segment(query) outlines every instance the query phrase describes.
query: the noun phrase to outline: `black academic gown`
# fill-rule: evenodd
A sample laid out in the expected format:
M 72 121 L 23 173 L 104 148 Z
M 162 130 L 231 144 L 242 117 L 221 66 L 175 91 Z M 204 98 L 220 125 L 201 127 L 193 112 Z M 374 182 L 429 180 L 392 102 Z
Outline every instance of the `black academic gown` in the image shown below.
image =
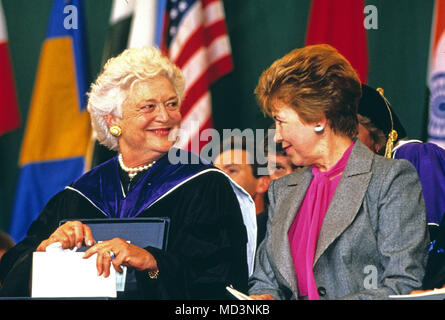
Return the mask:
M 151 299 L 230 299 L 224 287 L 230 284 L 242 291 L 247 291 L 247 282 L 248 274 L 246 252 L 247 235 L 238 201 L 227 178 L 219 172 L 211 171 L 195 177 L 142 212 L 138 217 L 169 217 L 171 221 L 168 246 L 165 251 L 150 247 L 145 248 L 155 257 L 160 272 L 158 279 L 150 279 L 147 272 L 135 272 L 139 290 L 132 298 Z M 37 219 L 32 224 L 25 239 L 19 243 L 5 255 L 0 264 L 0 281 L 4 284 L 0 288 L 0 296 L 7 297 L 30 296 L 29 286 L 31 270 L 32 254 L 40 243 L 55 231 L 62 219 L 104 218 L 104 215 L 87 200 L 76 192 L 69 189 L 65 189 L 52 198 Z

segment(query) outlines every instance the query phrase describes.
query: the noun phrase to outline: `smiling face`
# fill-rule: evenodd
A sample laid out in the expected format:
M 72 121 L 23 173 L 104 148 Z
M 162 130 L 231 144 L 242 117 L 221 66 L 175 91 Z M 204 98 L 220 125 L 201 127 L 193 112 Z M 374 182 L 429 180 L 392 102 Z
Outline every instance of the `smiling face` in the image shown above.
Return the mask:
M 292 163 L 297 166 L 307 166 L 313 164 L 317 157 L 316 147 L 320 139 L 320 135 L 314 132 L 314 128 L 317 124 L 311 124 L 305 123 L 294 109 L 285 103 L 279 100 L 274 100 L 274 110 L 272 113 L 275 123 L 276 128 L 274 141 L 281 144 L 287 155 L 290 156 Z
M 122 105 L 122 119 L 111 115 L 107 120 L 109 126 L 114 125 L 120 126 L 122 130 L 122 134 L 119 138 L 119 147 L 125 162 L 129 166 L 134 166 L 144 164 L 160 157 L 168 151 L 175 141 L 174 130 L 179 128 L 181 119 L 179 100 L 172 84 L 168 78 L 164 76 L 157 76 L 153 78 L 135 83 L 129 92 L 128 97 Z

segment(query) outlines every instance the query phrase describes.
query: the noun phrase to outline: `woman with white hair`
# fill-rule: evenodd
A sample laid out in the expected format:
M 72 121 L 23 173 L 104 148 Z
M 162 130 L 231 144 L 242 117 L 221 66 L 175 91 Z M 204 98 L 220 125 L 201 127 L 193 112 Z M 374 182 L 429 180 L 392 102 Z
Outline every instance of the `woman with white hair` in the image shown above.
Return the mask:
M 134 271 L 138 290 L 119 297 L 154 299 L 222 299 L 226 297 L 226 285 L 232 285 L 243 290 L 247 290 L 248 267 L 246 253 L 247 235 L 239 202 L 229 180 L 212 166 L 200 160 L 186 163 L 172 164 L 169 160 L 169 153 L 186 152 L 172 148 L 181 119 L 180 106 L 184 90 L 184 79 L 181 71 L 155 48 L 137 49 L 129 49 L 107 62 L 102 73 L 90 89 L 88 108 L 98 141 L 110 149 L 118 151 L 118 155 L 88 172 L 52 198 L 30 228 L 27 237 L 6 255 L 0 267 L 0 278 L 3 284 L 1 295 L 13 296 L 28 295 L 28 289 L 32 251 L 45 251 L 48 246 L 58 242 L 65 248 L 88 246 L 85 259 L 97 254 L 96 262 L 98 274 L 107 277 L 112 268 L 121 273 L 123 265 Z M 165 250 L 152 247 L 139 247 L 120 238 L 97 242 L 89 226 L 78 220 L 104 218 L 128 218 L 135 219 L 144 217 L 165 217 L 170 219 L 168 245 Z M 188 160 L 197 156 L 187 152 Z M 58 226 L 63 219 L 69 221 Z M 22 263 L 13 265 L 19 258 Z

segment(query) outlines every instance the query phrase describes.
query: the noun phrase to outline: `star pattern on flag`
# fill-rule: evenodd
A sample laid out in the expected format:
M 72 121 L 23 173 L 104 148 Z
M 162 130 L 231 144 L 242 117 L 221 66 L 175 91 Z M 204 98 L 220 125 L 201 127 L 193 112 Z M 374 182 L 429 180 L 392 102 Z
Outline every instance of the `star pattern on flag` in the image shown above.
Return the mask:
M 170 21 L 169 22 L 168 39 L 168 43 L 170 43 L 171 39 L 175 37 L 178 31 L 178 27 L 180 23 L 187 11 L 190 7 L 195 1 L 189 0 L 173 0 L 168 2 L 168 13 Z

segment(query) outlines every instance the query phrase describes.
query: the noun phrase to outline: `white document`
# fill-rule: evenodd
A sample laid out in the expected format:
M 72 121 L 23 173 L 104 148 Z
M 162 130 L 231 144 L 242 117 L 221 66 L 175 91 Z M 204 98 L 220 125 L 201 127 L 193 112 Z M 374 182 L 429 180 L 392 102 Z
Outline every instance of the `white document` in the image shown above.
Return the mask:
M 391 299 L 406 300 L 445 300 L 445 288 L 441 288 L 439 289 L 435 289 L 421 292 L 416 294 L 398 295 L 389 295 L 390 300 Z
M 227 290 L 235 297 L 239 300 L 254 300 L 254 299 L 243 293 L 235 289 L 231 286 L 227 286 L 226 289 Z
M 96 254 L 87 259 L 83 259 L 84 252 L 68 252 L 33 252 L 32 282 L 32 292 L 31 296 L 35 298 L 68 298 L 109 297 L 114 298 L 117 296 L 116 287 L 116 271 L 111 265 L 110 270 L 110 275 L 106 278 L 102 276 L 97 276 L 96 259 Z

